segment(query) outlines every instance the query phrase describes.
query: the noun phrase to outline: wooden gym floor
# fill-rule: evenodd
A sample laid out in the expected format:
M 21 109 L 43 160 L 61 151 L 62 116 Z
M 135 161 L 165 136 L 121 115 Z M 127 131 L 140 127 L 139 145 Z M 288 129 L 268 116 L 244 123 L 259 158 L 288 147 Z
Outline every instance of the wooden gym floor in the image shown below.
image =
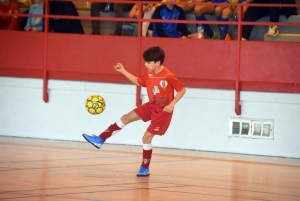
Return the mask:
M 78 200 L 95 201 L 105 200 L 110 201 L 118 200 L 131 201 L 166 201 L 170 200 L 225 201 L 300 201 L 300 159 L 295 159 L 206 152 L 171 149 L 154 148 L 150 171 L 151 175 L 145 178 L 135 177 L 141 162 L 141 147 L 105 144 L 99 151 L 87 142 L 74 142 L 8 137 L 0 136 L 0 201 L 74 201 Z

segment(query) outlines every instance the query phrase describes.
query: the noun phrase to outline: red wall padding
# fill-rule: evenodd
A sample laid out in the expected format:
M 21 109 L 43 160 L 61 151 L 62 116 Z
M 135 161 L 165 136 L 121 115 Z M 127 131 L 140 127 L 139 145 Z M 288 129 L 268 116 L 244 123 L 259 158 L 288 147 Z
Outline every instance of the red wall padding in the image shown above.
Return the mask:
M 180 39 L 148 38 L 106 36 L 84 35 L 73 35 L 49 33 L 47 41 L 48 45 L 45 49 L 45 33 L 30 33 L 14 31 L 0 31 L 0 61 L 0 76 L 29 77 L 42 77 L 45 66 L 45 50 L 47 50 L 47 70 L 50 79 L 80 80 L 106 82 L 129 83 L 129 81 L 113 69 L 113 65 L 119 62 L 123 63 L 126 69 L 136 75 L 145 70 L 144 62 L 141 58 L 143 50 L 152 46 L 161 46 L 166 52 L 165 66 L 169 68 L 190 87 L 229 89 L 235 89 L 237 73 L 238 41 Z M 242 90 L 250 90 L 284 92 L 300 92 L 300 43 L 274 42 L 242 41 L 241 50 L 240 81 Z

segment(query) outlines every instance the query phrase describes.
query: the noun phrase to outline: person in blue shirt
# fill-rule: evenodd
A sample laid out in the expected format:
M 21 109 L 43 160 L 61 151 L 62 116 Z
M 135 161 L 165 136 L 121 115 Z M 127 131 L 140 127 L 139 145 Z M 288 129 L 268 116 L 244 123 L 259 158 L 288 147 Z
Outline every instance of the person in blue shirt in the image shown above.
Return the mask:
M 43 31 L 44 21 L 42 17 L 28 17 L 26 25 L 24 28 L 25 31 L 40 32 L 42 32 Z M 41 14 L 41 16 L 44 12 L 44 0 L 35 0 L 35 4 L 32 5 L 29 10 L 29 14 Z
M 184 23 L 172 23 L 168 22 L 160 23 L 155 23 L 153 22 L 152 26 L 153 32 L 152 36 L 155 37 L 160 37 L 181 38 L 186 38 L 188 34 L 186 24 Z M 163 4 L 159 6 L 158 6 L 155 11 L 152 17 L 152 19 L 162 19 L 167 21 L 168 20 L 185 20 L 185 14 L 182 8 L 176 5 L 177 4 Z M 167 2 L 173 2 L 175 3 L 175 0 L 167 0 Z

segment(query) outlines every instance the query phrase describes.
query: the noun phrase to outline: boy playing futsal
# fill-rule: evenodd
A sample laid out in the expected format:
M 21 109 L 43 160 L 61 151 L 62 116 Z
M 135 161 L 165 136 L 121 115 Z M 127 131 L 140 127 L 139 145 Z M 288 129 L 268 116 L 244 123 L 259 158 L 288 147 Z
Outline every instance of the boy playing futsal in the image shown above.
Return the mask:
M 142 139 L 143 145 L 143 158 L 141 166 L 136 176 L 149 176 L 150 174 L 149 167 L 152 154 L 152 138 L 156 135 L 164 135 L 168 128 L 172 118 L 174 106 L 182 97 L 186 91 L 185 85 L 179 81 L 175 75 L 166 68 L 163 64 L 165 57 L 164 51 L 159 47 L 151 47 L 144 52 L 143 56 L 147 70 L 144 74 L 139 77 L 137 77 L 126 71 L 121 62 L 114 65 L 115 70 L 121 73 L 130 80 L 130 81 L 139 86 L 146 87 L 149 100 L 150 101 L 136 108 L 127 114 L 123 115 L 120 120 L 111 125 L 103 132 L 99 136 L 83 134 L 83 137 L 94 146 L 99 149 L 106 140 L 107 139 L 121 130 L 125 125 L 138 120 L 142 120 L 145 122 L 151 120 L 151 123 L 144 134 Z M 177 93 L 174 98 L 174 89 Z

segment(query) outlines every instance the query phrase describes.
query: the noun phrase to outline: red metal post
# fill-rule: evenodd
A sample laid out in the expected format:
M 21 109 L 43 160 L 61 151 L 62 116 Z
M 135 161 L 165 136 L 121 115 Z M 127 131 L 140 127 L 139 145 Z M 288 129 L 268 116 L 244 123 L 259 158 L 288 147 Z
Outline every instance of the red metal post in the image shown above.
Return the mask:
M 44 45 L 44 64 L 43 81 L 43 99 L 46 104 L 49 100 L 48 89 L 48 77 L 47 66 L 48 48 L 48 39 L 49 23 L 48 19 L 49 5 L 49 1 L 47 0 L 45 2 L 45 9 L 44 26 L 45 24 L 44 29 L 45 38 Z
M 241 5 L 240 7 L 240 11 L 238 17 L 238 31 L 237 48 L 237 58 L 236 81 L 235 98 L 235 112 L 237 115 L 241 115 L 240 95 L 240 63 L 241 50 L 242 32 L 241 20 L 242 20 L 243 7 Z
M 141 53 L 141 49 L 142 29 L 142 20 L 141 20 L 143 17 L 143 4 L 141 3 L 139 3 L 139 13 L 138 17 L 139 21 L 138 22 L 138 67 L 138 77 L 141 73 L 141 68 L 140 66 L 141 62 L 141 58 L 142 54 Z M 136 86 L 136 107 L 141 106 L 142 102 L 141 97 L 141 86 Z

